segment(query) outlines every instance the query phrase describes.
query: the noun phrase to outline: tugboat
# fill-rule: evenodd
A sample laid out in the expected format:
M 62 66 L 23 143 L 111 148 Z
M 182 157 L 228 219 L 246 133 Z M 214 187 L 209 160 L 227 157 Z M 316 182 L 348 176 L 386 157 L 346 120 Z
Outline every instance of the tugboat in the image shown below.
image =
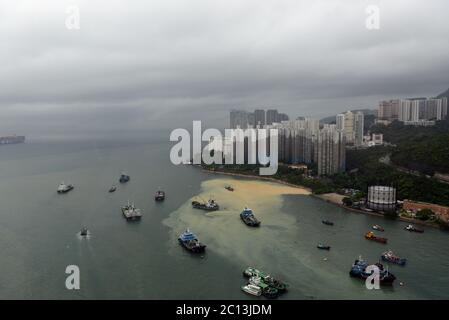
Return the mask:
M 130 180 L 130 176 L 123 172 L 122 171 L 119 181 L 121 183 L 125 183 L 129 181 Z
M 205 251 L 206 245 L 202 244 L 198 239 L 195 234 L 194 234 L 188 229 L 180 235 L 178 239 L 179 243 L 186 249 L 191 252 L 196 253 L 201 253 Z
M 373 224 L 372 229 L 375 230 L 383 232 L 384 230 L 384 228 L 379 225 L 374 225 Z
M 196 209 L 199 209 L 209 211 L 214 211 L 219 210 L 219 205 L 212 199 L 210 199 L 206 202 L 192 201 L 192 207 Z
M 322 244 L 318 244 L 317 247 L 319 249 L 326 250 L 330 250 L 331 247 L 327 245 Z
M 113 187 L 112 185 L 108 192 L 111 193 L 115 192 L 117 188 L 114 184 Z
M 246 285 L 241 287 L 242 290 L 247 293 L 254 296 L 261 296 L 262 294 L 262 289 L 258 286 L 252 284 L 248 284 Z
M 365 234 L 365 238 L 368 240 L 370 240 L 385 244 L 387 243 L 387 238 L 379 237 L 375 235 L 372 231 L 370 231 Z
M 84 237 L 88 235 L 88 229 L 85 227 L 81 229 L 80 234 L 80 235 Z
M 66 193 L 72 190 L 75 187 L 71 184 L 65 184 L 64 182 L 60 182 L 62 183 L 58 186 L 57 191 L 57 193 Z
M 131 220 L 140 220 L 142 216 L 141 210 L 135 207 L 134 204 L 130 204 L 128 200 L 127 206 L 126 204 L 124 207 L 123 205 L 121 209 L 124 216 L 128 221 Z
M 243 211 L 240 214 L 240 216 L 243 222 L 247 225 L 252 227 L 256 227 L 260 226 L 260 221 L 256 219 L 251 209 L 245 207 Z
M 326 225 L 333 226 L 334 224 L 334 223 L 328 220 L 322 220 L 322 223 Z
M 419 229 L 414 226 L 410 224 L 408 225 L 404 228 L 404 229 L 410 232 L 412 232 L 423 233 L 424 231 L 423 229 Z
M 234 188 L 230 185 L 226 185 L 225 188 L 227 190 L 233 192 L 234 190 Z
M 349 273 L 351 277 L 354 277 L 365 280 L 372 274 L 365 271 L 369 264 L 360 258 L 356 260 L 355 260 L 354 264 L 353 264 Z M 378 263 L 374 264 L 378 267 L 380 272 L 379 277 L 379 281 L 381 285 L 392 285 L 396 278 L 394 275 L 387 270 L 384 269 L 382 264 Z
M 165 193 L 164 191 L 158 190 L 155 195 L 155 201 L 163 201 L 165 198 Z
M 381 259 L 384 261 L 389 262 L 400 265 L 401 266 L 405 266 L 407 259 L 398 257 L 390 249 L 382 254 Z

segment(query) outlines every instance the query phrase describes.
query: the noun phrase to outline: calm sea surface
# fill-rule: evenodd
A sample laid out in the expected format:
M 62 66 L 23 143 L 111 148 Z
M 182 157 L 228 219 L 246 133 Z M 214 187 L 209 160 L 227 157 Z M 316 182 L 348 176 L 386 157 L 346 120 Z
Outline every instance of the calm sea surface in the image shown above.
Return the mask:
M 205 257 L 191 256 L 177 244 L 174 233 L 185 227 L 189 200 L 196 195 L 205 192 L 204 183 L 211 179 L 225 179 L 188 166 L 175 166 L 170 163 L 168 138 L 163 141 L 153 138 L 146 141 L 32 141 L 25 144 L 0 146 L 0 299 L 85 299 L 254 299 L 242 293 L 240 287 L 244 282 L 241 271 L 249 264 L 280 277 L 290 284 L 290 290 L 282 299 L 449 299 L 449 233 L 427 227 L 422 235 L 403 231 L 405 224 L 350 212 L 309 196 L 287 195 L 282 197 L 282 205 L 271 213 L 279 216 L 279 222 L 264 223 L 258 231 L 245 229 L 241 232 L 230 232 L 228 237 L 214 239 L 213 225 L 203 223 L 191 227 L 208 246 Z M 389 248 L 410 260 L 406 267 L 389 266 L 398 279 L 394 287 L 375 291 L 366 290 L 362 282 L 348 276 L 349 267 L 359 254 L 371 262 L 376 262 L 382 252 Z M 119 208 L 129 199 L 142 209 L 144 215 L 140 223 L 126 223 Z M 81 273 L 81 290 L 68 291 L 65 287 L 65 268 L 69 265 L 78 265 Z M 363 240 L 363 234 L 374 224 L 382 224 L 386 231 L 383 235 L 389 239 L 388 246 Z M 123 169 L 132 177 L 127 185 L 120 185 L 115 193 L 107 193 L 110 186 L 118 183 L 118 176 Z M 61 181 L 75 184 L 75 189 L 68 194 L 58 195 L 55 190 Z M 167 197 L 164 203 L 154 203 L 153 194 L 160 187 L 166 191 Z M 318 242 L 328 243 L 333 247 L 329 253 L 315 249 Z M 81 239 L 78 234 L 83 225 L 91 231 L 90 239 Z M 329 219 L 335 222 L 335 227 L 323 226 L 321 219 Z M 236 219 L 236 228 L 243 224 Z

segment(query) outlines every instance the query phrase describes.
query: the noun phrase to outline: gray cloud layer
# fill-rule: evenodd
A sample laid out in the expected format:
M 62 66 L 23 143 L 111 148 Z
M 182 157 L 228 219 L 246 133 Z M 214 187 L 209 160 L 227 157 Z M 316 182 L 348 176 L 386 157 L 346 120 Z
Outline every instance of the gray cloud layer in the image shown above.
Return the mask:
M 449 24 L 446 19 L 449 3 L 445 0 L 370 0 L 238 0 L 215 1 L 205 0 L 181 1 L 55 0 L 32 1 L 0 0 L 0 60 L 2 64 L 0 82 L 0 131 L 42 132 L 111 130 L 121 123 L 140 130 L 150 127 L 175 126 L 193 118 L 208 118 L 213 125 L 226 120 L 228 109 L 235 108 L 276 107 L 292 116 L 303 115 L 320 117 L 350 108 L 375 107 L 379 99 L 395 97 L 435 95 L 449 86 Z M 380 30 L 370 31 L 365 28 L 366 8 L 370 3 L 380 6 Z M 70 30 L 65 28 L 66 8 L 70 5 L 79 5 L 81 30 Z

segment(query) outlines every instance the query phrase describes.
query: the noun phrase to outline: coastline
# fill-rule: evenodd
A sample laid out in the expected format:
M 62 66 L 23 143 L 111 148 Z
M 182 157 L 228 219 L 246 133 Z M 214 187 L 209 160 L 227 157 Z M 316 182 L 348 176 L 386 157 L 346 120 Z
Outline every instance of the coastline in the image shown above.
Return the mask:
M 248 174 L 228 172 L 212 170 L 201 168 L 203 172 L 231 176 L 239 177 L 243 177 L 260 180 L 277 183 L 291 187 L 298 188 L 306 190 L 310 193 L 309 195 L 313 197 L 334 205 L 352 212 L 360 214 L 367 214 L 372 216 L 376 216 L 380 218 L 386 218 L 382 213 L 371 212 L 363 210 L 345 206 L 341 201 L 336 200 L 335 194 L 339 196 L 338 198 L 343 198 L 344 197 L 335 193 L 320 194 L 318 195 L 313 193 L 311 189 L 306 187 L 289 183 L 278 179 L 262 176 Z M 439 225 L 433 222 L 428 222 L 405 217 L 398 216 L 394 220 L 416 224 L 418 225 L 431 227 L 440 229 Z

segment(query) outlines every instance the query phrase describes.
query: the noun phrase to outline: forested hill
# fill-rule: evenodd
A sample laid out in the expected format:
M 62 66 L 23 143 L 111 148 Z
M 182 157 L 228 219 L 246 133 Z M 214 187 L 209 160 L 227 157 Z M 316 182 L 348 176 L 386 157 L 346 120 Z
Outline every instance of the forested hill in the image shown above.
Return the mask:
M 439 121 L 434 127 L 423 127 L 405 126 L 399 122 L 395 122 L 388 126 L 378 125 L 371 128 L 371 132 L 379 133 L 383 133 L 385 141 L 395 144 L 397 147 L 393 149 L 391 156 L 392 162 L 399 166 L 427 174 L 432 175 L 436 172 L 449 173 L 449 120 Z

